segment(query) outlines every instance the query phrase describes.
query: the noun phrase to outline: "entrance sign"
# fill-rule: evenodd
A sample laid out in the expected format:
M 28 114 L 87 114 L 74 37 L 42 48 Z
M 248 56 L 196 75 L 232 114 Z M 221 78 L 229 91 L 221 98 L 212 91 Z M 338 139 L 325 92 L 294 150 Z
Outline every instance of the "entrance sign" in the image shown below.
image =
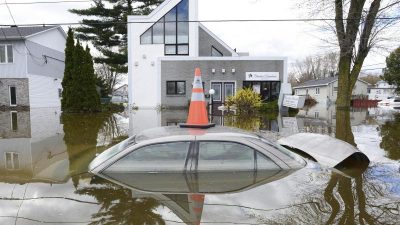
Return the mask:
M 283 106 L 291 108 L 295 108 L 300 109 L 298 108 L 303 108 L 305 103 L 305 96 L 287 95 L 285 95 L 284 98 L 283 102 Z
M 246 81 L 278 81 L 280 80 L 279 76 L 279 72 L 246 72 Z

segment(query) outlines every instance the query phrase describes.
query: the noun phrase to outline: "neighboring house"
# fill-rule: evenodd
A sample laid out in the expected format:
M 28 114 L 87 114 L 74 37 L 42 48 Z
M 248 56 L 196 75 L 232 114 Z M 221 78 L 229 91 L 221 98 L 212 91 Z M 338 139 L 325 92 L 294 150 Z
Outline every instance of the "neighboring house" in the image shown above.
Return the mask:
M 64 141 L 63 127 L 60 123 L 60 116 L 61 112 L 60 108 L 33 108 L 29 111 L 0 111 L 0 182 L 20 184 L 29 183 L 65 183 L 70 179 L 69 172 L 69 159 L 66 145 Z
M 214 103 L 223 104 L 226 98 L 233 95 L 241 88 L 248 87 L 259 93 L 264 101 L 279 99 L 282 103 L 283 94 L 291 94 L 291 86 L 288 82 L 287 57 L 251 57 L 246 53 L 238 53 L 226 44 L 201 23 L 194 21 L 198 21 L 198 0 L 165 0 L 160 6 L 153 10 L 152 14 L 145 16 L 128 16 L 129 96 L 129 103 L 142 108 L 154 108 L 158 106 L 173 107 L 187 107 L 191 94 L 195 68 L 199 67 L 202 72 L 202 79 L 206 94 L 211 89 L 215 90 L 213 97 Z
M 337 99 L 338 83 L 338 77 L 337 76 L 333 77 L 329 77 L 321 79 L 307 81 L 300 85 L 293 88 L 296 95 L 301 96 L 309 96 L 315 99 L 319 103 L 326 104 L 335 103 Z M 367 90 L 369 84 L 366 82 L 358 79 L 353 90 L 352 94 L 355 99 L 361 96 L 365 97 L 368 96 Z
M 0 28 L 0 107 L 12 109 L 17 108 L 21 106 L 34 108 L 43 107 L 58 107 L 61 105 L 60 101 L 62 88 L 61 83 L 63 78 L 64 68 L 64 51 L 66 40 L 66 34 L 60 26 L 21 27 L 14 27 Z
M 388 84 L 386 81 L 381 80 L 377 82 L 376 85 L 368 87 L 368 91 L 369 99 L 376 100 L 384 100 L 388 98 L 388 97 L 392 97 L 396 95 L 395 89 L 396 91 L 396 87 L 397 86 Z
M 115 103 L 123 103 L 121 102 L 127 103 L 128 101 L 128 85 L 126 84 L 124 85 L 123 85 L 113 91 L 113 95 L 112 96 L 111 101 Z

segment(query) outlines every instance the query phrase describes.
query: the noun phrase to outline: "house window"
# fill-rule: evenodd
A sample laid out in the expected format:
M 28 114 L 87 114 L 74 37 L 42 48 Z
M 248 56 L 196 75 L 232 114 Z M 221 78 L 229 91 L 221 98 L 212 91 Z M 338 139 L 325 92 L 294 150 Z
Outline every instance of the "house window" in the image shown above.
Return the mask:
M 5 155 L 5 168 L 9 170 L 16 170 L 20 168 L 20 161 L 19 153 L 11 152 L 6 152 Z
M 17 104 L 16 89 L 16 87 L 14 86 L 9 86 L 9 92 L 10 102 L 10 106 L 16 106 Z
M 11 114 L 11 130 L 14 131 L 18 131 L 18 113 L 16 111 L 12 111 Z
M 319 117 L 319 112 L 315 112 L 315 118 L 318 119 Z
M 189 55 L 189 17 L 188 0 L 182 0 L 177 6 L 172 9 L 163 17 L 145 32 L 140 36 L 141 44 L 165 44 L 165 55 Z
M 58 90 L 58 94 L 59 98 L 62 98 L 62 89 L 60 87 Z
M 13 50 L 12 45 L 0 45 L 0 63 L 13 63 Z
M 320 88 L 316 88 L 316 95 L 319 95 L 320 93 Z
M 337 92 L 338 91 L 338 87 L 334 87 L 334 91 Z
M 218 50 L 218 49 L 213 46 L 211 48 L 211 56 L 216 57 L 223 57 L 223 53 Z
M 184 81 L 167 81 L 167 95 L 185 95 L 186 93 L 186 82 Z

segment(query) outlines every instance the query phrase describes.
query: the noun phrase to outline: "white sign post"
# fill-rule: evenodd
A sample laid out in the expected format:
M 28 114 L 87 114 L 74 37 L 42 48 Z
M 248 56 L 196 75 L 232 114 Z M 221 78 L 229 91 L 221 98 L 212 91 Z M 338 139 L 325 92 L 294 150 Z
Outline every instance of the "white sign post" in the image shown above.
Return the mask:
M 246 72 L 246 81 L 278 81 L 280 80 L 279 76 L 279 72 Z

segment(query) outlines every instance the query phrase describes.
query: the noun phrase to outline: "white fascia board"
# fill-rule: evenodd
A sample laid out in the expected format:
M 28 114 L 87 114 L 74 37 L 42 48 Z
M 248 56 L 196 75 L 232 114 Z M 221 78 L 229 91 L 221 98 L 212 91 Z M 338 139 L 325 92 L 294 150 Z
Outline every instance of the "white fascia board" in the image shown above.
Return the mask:
M 29 39 L 31 37 L 39 35 L 52 30 L 58 29 L 65 39 L 67 39 L 67 35 L 64 30 L 63 30 L 61 26 L 57 26 L 57 27 L 52 28 L 39 32 L 26 36 L 25 35 L 25 39 Z
M 266 60 L 277 61 L 286 61 L 289 59 L 286 57 L 257 57 L 245 56 L 241 56 L 235 57 L 237 56 L 227 57 L 197 57 L 177 56 L 171 56 L 167 57 L 160 57 L 159 60 L 162 61 L 262 61 Z
M 237 52 L 236 52 L 228 45 L 223 41 L 216 35 L 205 26 L 201 23 L 199 23 L 199 27 L 202 28 L 202 29 L 216 40 L 223 46 L 231 52 L 233 56 L 239 56 Z
M 293 89 L 303 89 L 315 87 L 323 87 L 327 86 L 331 83 L 334 83 L 332 82 L 325 84 L 313 85 L 305 86 L 301 86 L 293 87 Z

